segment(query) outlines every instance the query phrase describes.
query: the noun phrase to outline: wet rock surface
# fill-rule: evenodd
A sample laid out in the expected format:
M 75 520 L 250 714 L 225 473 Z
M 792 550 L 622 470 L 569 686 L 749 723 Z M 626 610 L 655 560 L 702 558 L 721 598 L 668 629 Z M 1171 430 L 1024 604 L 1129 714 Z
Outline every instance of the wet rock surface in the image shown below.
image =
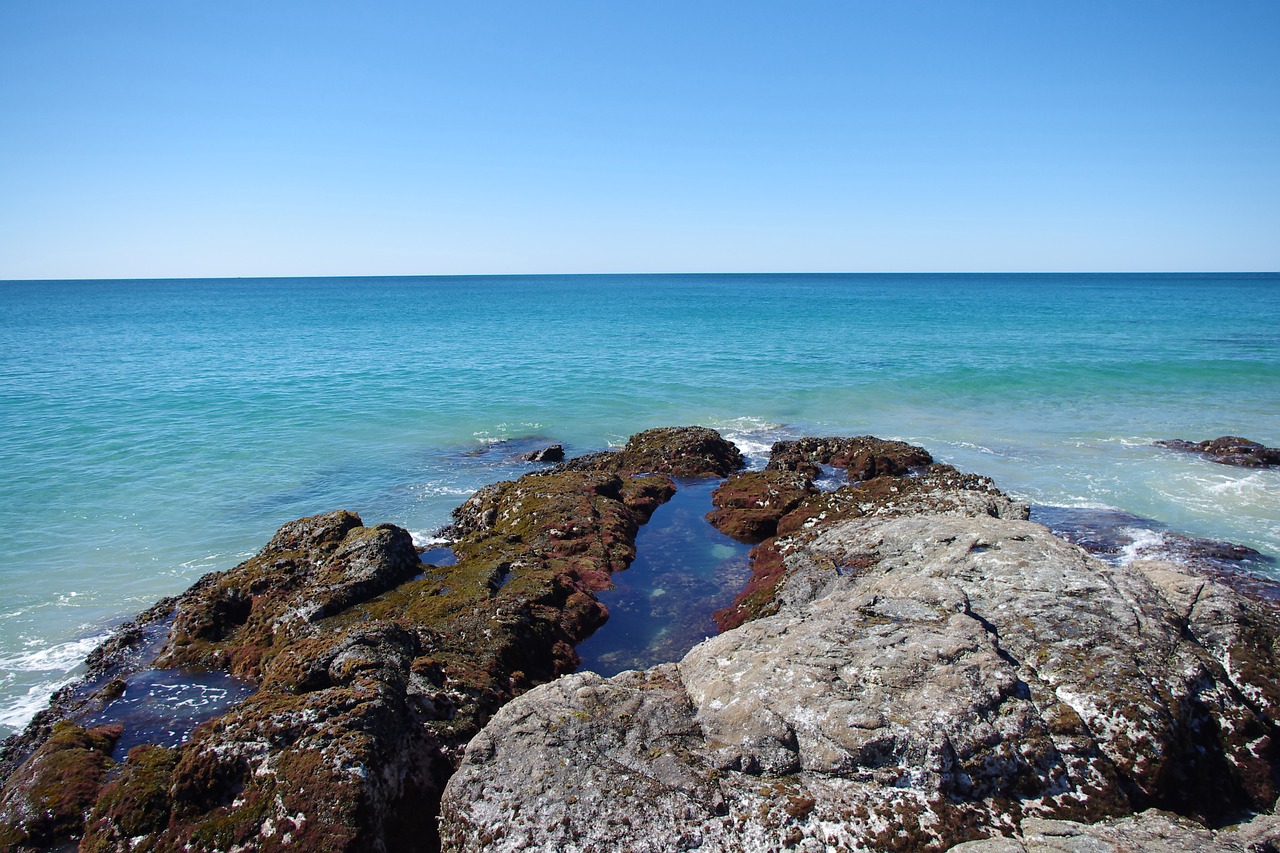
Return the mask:
M 565 458 L 565 452 L 563 446 L 559 444 L 555 444 L 522 454 L 518 457 L 523 461 L 545 463 L 562 462 Z
M 700 476 L 741 466 L 739 451 L 709 429 L 679 428 L 644 432 L 621 450 L 485 487 L 456 510 L 450 531 L 453 565 L 422 564 L 407 532 L 390 524 L 366 528 L 354 513 L 337 512 L 287 523 L 258 555 L 230 571 L 208 575 L 105 646 L 93 675 L 4 749 L 10 771 L 0 826 L 6 843 L 20 832 L 48 847 L 79 840 L 83 851 L 295 849 L 331 851 L 437 849 L 436 802 L 465 745 L 497 708 L 523 691 L 575 668 L 575 649 L 608 615 L 593 595 L 633 559 L 636 530 L 676 490 L 670 476 Z M 58 720 L 109 706 L 130 674 L 158 666 L 228 671 L 257 685 L 253 695 L 202 725 L 179 747 L 140 744 L 116 767 L 106 743 L 97 752 L 106 771 L 87 779 L 68 815 L 35 835 L 17 803 L 28 802 L 52 744 L 61 744 Z
M 1161 440 L 1155 442 L 1155 446 L 1202 454 L 1211 460 L 1218 463 L 1243 467 L 1271 467 L 1280 466 L 1280 448 L 1272 448 L 1248 439 L 1232 436 L 1224 436 L 1219 438 L 1197 442 L 1180 439 Z
M 1252 548 L 1234 543 L 1187 536 L 1168 530 L 1166 526 L 1154 520 L 1115 509 L 1038 505 L 1031 508 L 1031 519 L 1043 524 L 1056 534 L 1110 563 L 1117 564 L 1135 559 L 1153 559 L 1174 562 L 1225 585 L 1246 596 L 1261 601 L 1280 602 L 1280 583 L 1275 580 L 1274 560 Z

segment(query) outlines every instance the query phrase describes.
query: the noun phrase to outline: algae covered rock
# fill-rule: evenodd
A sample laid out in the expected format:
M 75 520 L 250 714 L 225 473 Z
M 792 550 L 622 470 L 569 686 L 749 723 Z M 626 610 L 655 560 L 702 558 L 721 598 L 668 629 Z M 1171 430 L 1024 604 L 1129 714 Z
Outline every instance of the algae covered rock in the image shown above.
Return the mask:
M 51 736 L 20 769 L 9 778 L 0 793 L 0 850 L 35 849 L 54 846 L 78 839 L 83 831 L 84 819 L 97 799 L 104 779 L 113 762 L 110 758 L 113 746 L 121 733 L 119 727 L 100 727 L 89 729 L 64 721 L 55 726 Z
M 568 462 L 567 466 L 617 472 L 658 473 L 680 478 L 725 477 L 743 467 L 745 461 L 739 449 L 714 430 L 701 426 L 656 428 L 632 435 L 622 450 L 584 456 Z
M 739 541 L 751 544 L 760 542 L 776 534 L 779 520 L 794 510 L 802 501 L 818 492 L 811 477 L 797 471 L 772 469 L 763 471 L 742 472 L 729 477 L 713 494 L 712 499 L 716 509 L 707 515 L 708 521 L 720 531 Z
M 287 523 L 257 555 L 230 570 L 206 575 L 179 600 L 170 635 L 155 665 L 162 667 L 191 667 L 223 669 L 241 678 L 258 679 L 264 659 L 306 631 L 310 624 L 402 583 L 420 570 L 420 560 L 407 531 L 389 524 L 366 529 L 355 513 L 340 511 Z
M 844 470 L 850 483 L 879 476 L 901 476 L 933 462 L 932 456 L 924 449 L 901 441 L 885 440 L 870 436 L 859 436 L 851 438 L 836 437 L 818 438 L 810 437 L 775 443 L 771 449 L 770 469 L 796 471 L 817 477 L 822 464 Z
M 342 510 L 287 523 L 258 554 L 231 570 L 208 575 L 143 621 L 103 661 L 154 646 L 159 656 L 139 666 L 225 669 L 256 682 L 257 692 L 197 728 L 188 742 L 173 748 L 139 745 L 104 787 L 96 774 L 51 830 L 26 820 L 22 804 L 39 794 L 50 754 L 87 760 L 88 753 L 34 730 L 5 791 L 4 832 L 84 837 L 82 847 L 91 851 L 282 849 L 341 851 L 438 849 L 436 803 L 465 746 L 495 711 L 515 696 L 576 667 L 575 647 L 608 617 L 594 594 L 634 559 L 636 531 L 676 489 L 669 475 L 706 476 L 741 466 L 738 450 L 707 429 L 654 430 L 633 438 L 626 449 L 539 471 L 482 489 L 455 511 L 451 533 L 455 565 L 422 564 L 406 530 L 390 525 L 365 526 L 358 516 Z M 121 693 L 96 682 L 87 686 L 99 707 Z M 105 679 L 120 671 L 114 662 L 94 677 Z M 88 706 L 82 702 L 64 705 L 72 716 Z M 110 762 L 108 744 L 92 761 Z

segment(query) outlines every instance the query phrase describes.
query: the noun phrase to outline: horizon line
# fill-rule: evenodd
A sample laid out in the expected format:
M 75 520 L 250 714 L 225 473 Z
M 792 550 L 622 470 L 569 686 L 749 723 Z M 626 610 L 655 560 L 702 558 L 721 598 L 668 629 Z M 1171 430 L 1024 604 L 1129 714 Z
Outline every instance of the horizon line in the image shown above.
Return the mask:
M 764 271 L 683 271 L 535 273 L 415 273 L 363 274 L 204 275 L 75 277 L 23 278 L 0 278 L 0 284 L 25 283 L 204 281 L 279 281 L 303 279 L 400 279 L 423 278 L 478 278 L 603 277 L 744 276 L 779 275 L 792 276 L 920 276 L 937 275 L 960 276 L 1056 276 L 1139 275 L 1251 276 L 1280 275 L 1280 270 L 1038 270 L 1008 271 L 934 270 L 824 271 L 768 270 Z

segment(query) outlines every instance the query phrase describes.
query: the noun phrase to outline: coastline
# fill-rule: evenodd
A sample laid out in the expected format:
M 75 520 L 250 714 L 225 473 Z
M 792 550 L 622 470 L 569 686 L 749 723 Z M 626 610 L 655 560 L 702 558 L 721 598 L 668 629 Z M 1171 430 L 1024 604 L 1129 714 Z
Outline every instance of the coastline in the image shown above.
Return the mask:
M 636 532 L 675 490 L 671 477 L 730 477 L 737 490 L 718 489 L 716 524 L 755 544 L 756 579 L 741 593 L 721 638 L 805 603 L 827 582 L 799 581 L 792 545 L 768 545 L 852 524 L 914 520 L 938 530 L 958 518 L 997 519 L 1024 525 L 1028 508 L 997 491 L 991 481 L 936 464 L 924 449 L 870 438 L 807 440 L 775 445 L 764 470 L 733 475 L 745 460 L 715 432 L 687 428 L 638 433 L 622 450 L 585 456 L 482 489 L 455 511 L 451 539 L 457 564 L 420 566 L 406 531 L 387 524 L 368 529 L 353 515 L 337 513 L 287 524 L 260 554 L 231 572 L 207 576 L 178 599 L 163 601 L 97 652 L 90 681 L 61 695 L 59 711 L 35 723 L 24 746 L 6 741 L 6 759 L 11 769 L 41 743 L 87 756 L 96 774 L 87 827 L 96 849 L 114 849 L 141 817 L 124 804 L 163 767 L 176 774 L 165 811 L 143 820 L 159 838 L 202 846 L 325 833 L 333 849 L 433 834 L 434 816 L 405 824 L 402 802 L 436 802 L 467 745 L 496 711 L 521 694 L 576 668 L 573 647 L 605 621 L 595 595 L 634 560 Z M 134 676 L 153 667 L 151 657 L 163 665 L 223 670 L 258 687 L 197 731 L 186 745 L 139 747 L 120 768 L 109 757 L 120 734 L 105 723 L 77 740 L 53 718 L 107 708 Z M 289 799 L 297 786 L 324 785 L 334 800 L 300 822 L 289 809 L 275 815 L 261 777 L 265 773 L 271 790 Z M 947 845 L 1016 827 L 996 805 L 987 805 L 986 820 L 928 842 Z M 1114 815 L 1164 796 L 1151 792 L 1145 800 L 1127 794 L 1099 812 L 1049 805 L 1036 812 L 1072 819 Z M 370 784 L 323 768 L 336 747 L 391 780 Z M 231 800 L 204 797 L 196 807 L 184 778 L 211 780 L 240 792 Z M 1213 583 L 1214 592 L 1267 622 L 1270 605 Z M 830 564 L 837 578 L 875 568 L 879 558 Z M 1269 806 L 1275 792 L 1263 784 L 1232 808 Z M 827 491 L 814 485 L 833 467 L 848 472 L 848 484 Z M 1081 550 L 1053 538 L 1065 558 L 1105 571 Z M 1248 693 L 1264 728 L 1275 725 L 1247 684 L 1225 689 Z M 293 744 L 282 751 L 253 748 L 266 730 L 278 732 L 267 740 Z M 22 794 L 10 784 L 5 793 L 10 826 Z M 450 845 L 485 835 L 461 832 L 454 823 Z M 737 771 L 759 777 L 746 763 Z M 981 555 L 995 546 L 970 547 Z
M 422 535 L 448 522 L 451 507 L 488 481 L 518 476 L 499 444 L 540 435 L 578 454 L 622 444 L 635 430 L 667 423 L 702 423 L 761 446 L 806 435 L 872 434 L 917 443 L 962 470 L 982 472 L 1030 504 L 1120 509 L 1198 537 L 1234 541 L 1280 556 L 1280 477 L 1237 471 L 1148 447 L 1156 438 L 1204 438 L 1236 430 L 1271 444 L 1280 443 L 1280 342 L 1269 319 L 1280 315 L 1280 277 L 1175 275 L 669 276 L 641 282 L 607 276 L 344 280 L 128 282 L 5 286 L 0 334 L 6 342 L 0 421 L 5 500 L 0 503 L 0 578 L 6 603 L 0 626 L 0 735 L 8 713 L 18 723 L 104 632 L 163 596 L 177 594 L 210 570 L 226 570 L 253 555 L 283 521 L 342 506 Z

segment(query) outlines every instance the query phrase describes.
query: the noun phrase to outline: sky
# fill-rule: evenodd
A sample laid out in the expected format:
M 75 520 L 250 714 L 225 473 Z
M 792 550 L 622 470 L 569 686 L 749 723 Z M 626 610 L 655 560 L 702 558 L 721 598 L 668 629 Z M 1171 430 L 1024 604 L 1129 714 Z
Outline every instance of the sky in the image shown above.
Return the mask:
M 332 3 L 255 0 L 6 0 L 0 4 L 0 279 L 763 271 L 1280 271 L 1280 3 L 1275 0 L 986 0 L 837 0 L 793 3 L 593 0 Z

